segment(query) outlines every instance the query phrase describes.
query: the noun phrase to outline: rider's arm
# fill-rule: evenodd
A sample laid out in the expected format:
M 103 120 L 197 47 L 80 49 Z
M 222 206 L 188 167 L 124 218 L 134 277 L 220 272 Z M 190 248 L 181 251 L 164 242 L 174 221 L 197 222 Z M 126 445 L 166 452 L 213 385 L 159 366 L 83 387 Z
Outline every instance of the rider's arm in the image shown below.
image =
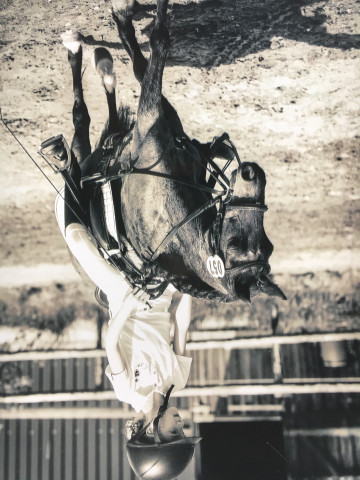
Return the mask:
M 184 294 L 181 299 L 181 294 L 175 293 L 174 297 L 173 307 L 173 311 L 171 312 L 171 316 L 174 322 L 174 336 L 173 347 L 175 354 L 180 355 L 185 355 L 187 335 L 191 320 L 191 302 L 192 300 L 190 295 Z
M 114 375 L 118 374 L 123 372 L 125 368 L 121 356 L 119 338 L 122 330 L 127 319 L 138 304 L 137 300 L 130 293 L 125 300 L 121 308 L 115 316 L 110 320 L 105 339 L 105 348 L 111 372 Z

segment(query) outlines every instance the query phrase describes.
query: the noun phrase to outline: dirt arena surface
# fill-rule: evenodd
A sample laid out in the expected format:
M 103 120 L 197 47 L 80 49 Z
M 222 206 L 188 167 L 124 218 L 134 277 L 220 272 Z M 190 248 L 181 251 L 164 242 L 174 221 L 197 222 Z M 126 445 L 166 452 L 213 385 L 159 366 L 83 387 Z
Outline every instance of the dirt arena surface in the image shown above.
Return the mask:
M 266 231 L 275 248 L 271 263 L 275 279 L 291 299 L 313 290 L 330 295 L 335 305 L 348 302 L 347 319 L 322 328 L 355 328 L 359 321 L 359 198 L 360 15 L 359 3 L 354 0 L 337 1 L 249 0 L 191 2 L 176 0 L 171 3 L 171 49 L 164 75 L 163 92 L 177 109 L 187 135 L 205 142 L 227 131 L 237 147 L 242 160 L 258 162 L 267 174 L 266 202 L 270 208 L 265 217 Z M 87 0 L 3 0 L 0 7 L 1 39 L 1 83 L 0 103 L 4 120 L 58 188 L 63 183 L 36 154 L 40 142 L 61 132 L 70 142 L 72 137 L 72 80 L 66 52 L 59 35 L 68 29 L 81 32 L 85 38 L 83 85 L 91 119 L 91 141 L 94 146 L 107 116 L 106 99 L 98 78 L 91 65 L 91 57 L 94 46 L 106 46 L 114 57 L 117 80 L 117 99 L 136 112 L 140 89 L 133 76 L 129 60 L 120 42 L 110 14 L 111 2 Z M 53 214 L 55 191 L 2 124 L 1 129 L 1 173 L 0 184 L 1 255 L 0 279 L 2 311 L 6 310 L 31 288 L 39 288 L 37 308 L 48 310 L 50 298 L 52 311 L 74 300 L 66 287 L 76 280 Z M 148 38 L 155 11 L 155 1 L 140 0 L 141 9 L 135 18 L 139 44 L 148 53 Z M 51 288 L 51 295 L 43 293 Z

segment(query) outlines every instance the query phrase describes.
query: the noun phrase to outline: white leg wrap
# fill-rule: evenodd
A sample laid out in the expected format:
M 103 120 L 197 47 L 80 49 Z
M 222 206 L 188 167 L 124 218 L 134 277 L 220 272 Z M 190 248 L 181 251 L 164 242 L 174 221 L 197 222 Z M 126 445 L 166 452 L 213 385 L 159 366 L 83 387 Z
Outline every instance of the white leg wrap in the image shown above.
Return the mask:
M 65 33 L 61 34 L 62 42 L 63 40 L 63 45 L 74 54 L 78 52 L 80 48 L 81 44 L 80 36 L 78 32 L 72 32 L 71 30 L 67 30 Z

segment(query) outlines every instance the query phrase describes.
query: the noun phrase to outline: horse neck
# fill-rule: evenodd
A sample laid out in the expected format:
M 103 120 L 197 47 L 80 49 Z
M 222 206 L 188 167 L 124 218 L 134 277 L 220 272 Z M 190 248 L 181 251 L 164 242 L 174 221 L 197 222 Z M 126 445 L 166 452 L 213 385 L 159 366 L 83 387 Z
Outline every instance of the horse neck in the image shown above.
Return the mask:
M 166 209 L 167 217 L 162 219 L 161 224 L 171 223 L 168 228 L 175 228 L 189 215 L 202 205 L 206 205 L 211 199 L 211 195 L 192 187 L 188 187 L 184 191 L 184 186 L 175 180 L 184 180 L 193 184 L 197 184 L 201 169 L 201 166 L 184 151 L 175 147 L 172 139 L 163 139 L 162 144 L 163 150 L 160 152 L 155 142 L 148 141 L 142 150 L 135 168 L 147 168 L 151 172 L 164 174 L 173 179 L 173 190 L 168 187 L 168 195 Z M 197 218 L 182 226 L 177 233 L 171 248 L 182 260 L 187 270 L 194 272 L 203 281 L 215 289 L 226 292 L 220 280 L 212 277 L 207 270 L 206 264 L 208 257 L 214 255 L 209 242 L 209 229 L 216 215 L 215 211 L 211 209 L 200 214 Z M 156 249 L 161 236 L 152 235 L 153 242 L 152 249 Z M 160 226 L 154 230 L 160 230 Z

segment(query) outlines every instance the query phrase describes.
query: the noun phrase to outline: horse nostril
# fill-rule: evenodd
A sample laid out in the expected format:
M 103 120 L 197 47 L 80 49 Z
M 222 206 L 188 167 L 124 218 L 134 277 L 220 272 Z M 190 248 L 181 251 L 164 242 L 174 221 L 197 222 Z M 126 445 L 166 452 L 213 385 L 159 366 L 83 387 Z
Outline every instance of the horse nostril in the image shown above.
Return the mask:
M 241 171 L 242 178 L 246 181 L 252 181 L 255 177 L 255 172 L 251 165 L 247 165 L 243 167 Z

